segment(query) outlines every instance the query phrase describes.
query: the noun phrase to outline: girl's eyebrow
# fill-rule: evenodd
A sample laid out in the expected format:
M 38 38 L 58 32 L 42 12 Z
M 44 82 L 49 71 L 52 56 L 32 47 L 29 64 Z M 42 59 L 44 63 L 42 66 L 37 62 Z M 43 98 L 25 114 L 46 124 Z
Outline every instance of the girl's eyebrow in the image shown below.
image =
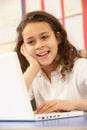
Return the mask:
M 50 33 L 48 32 L 43 32 L 41 33 L 39 34 L 41 35 Z
M 39 36 L 50 33 L 48 32 L 43 32 L 39 34 Z M 25 39 L 27 42 L 27 40 L 31 40 L 34 36 L 31 36 Z
M 34 37 L 32 36 L 25 39 L 26 41 L 29 40 L 30 40 Z

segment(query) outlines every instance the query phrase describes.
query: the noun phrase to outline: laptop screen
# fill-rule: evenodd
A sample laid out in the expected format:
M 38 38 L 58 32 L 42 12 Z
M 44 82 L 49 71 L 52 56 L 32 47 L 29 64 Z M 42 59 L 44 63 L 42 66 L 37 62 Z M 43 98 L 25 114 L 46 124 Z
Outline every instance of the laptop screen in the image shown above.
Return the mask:
M 18 120 L 22 119 L 24 120 L 29 119 L 33 119 L 34 116 L 31 105 L 29 101 L 28 95 L 24 81 L 20 65 L 17 55 L 15 52 L 10 52 L 12 53 L 1 54 L 0 57 L 0 120 L 6 120 L 11 119 L 15 120 L 20 119 Z

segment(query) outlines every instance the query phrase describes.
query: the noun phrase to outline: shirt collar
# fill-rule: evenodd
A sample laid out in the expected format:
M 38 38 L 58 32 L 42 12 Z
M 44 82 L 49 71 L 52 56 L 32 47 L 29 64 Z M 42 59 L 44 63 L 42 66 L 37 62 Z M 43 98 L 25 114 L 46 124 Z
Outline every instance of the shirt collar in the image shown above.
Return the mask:
M 52 72 L 51 73 L 52 77 L 54 75 L 58 75 L 58 73 L 60 73 L 62 67 L 60 66 L 59 68 L 59 66 Z M 41 76 L 45 74 L 44 73 L 43 70 L 40 70 L 37 75 L 39 77 L 43 77 Z

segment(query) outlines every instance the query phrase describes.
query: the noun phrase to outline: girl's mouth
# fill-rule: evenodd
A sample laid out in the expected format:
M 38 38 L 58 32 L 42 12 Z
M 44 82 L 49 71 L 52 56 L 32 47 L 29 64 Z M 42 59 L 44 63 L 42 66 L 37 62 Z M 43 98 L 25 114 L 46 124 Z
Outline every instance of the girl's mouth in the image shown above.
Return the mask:
M 37 56 L 42 57 L 43 57 L 49 54 L 50 52 L 51 51 L 47 51 L 37 54 Z

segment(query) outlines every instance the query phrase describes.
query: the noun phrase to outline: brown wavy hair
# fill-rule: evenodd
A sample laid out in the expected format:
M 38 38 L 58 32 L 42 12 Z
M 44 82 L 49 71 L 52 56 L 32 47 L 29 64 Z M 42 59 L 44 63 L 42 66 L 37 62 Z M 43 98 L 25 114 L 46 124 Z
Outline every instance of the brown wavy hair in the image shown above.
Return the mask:
M 61 70 L 61 74 L 62 78 L 65 78 L 66 74 L 71 72 L 74 65 L 75 59 L 80 58 L 80 56 L 77 50 L 69 41 L 67 37 L 67 33 L 57 18 L 50 14 L 46 12 L 42 11 L 32 11 L 34 12 L 27 13 L 23 18 L 21 22 L 17 28 L 18 37 L 17 38 L 17 44 L 15 48 L 16 53 L 17 52 L 21 66 L 23 73 L 24 73 L 29 65 L 28 61 L 26 59 L 20 52 L 20 48 L 24 41 L 23 40 L 22 32 L 25 27 L 28 23 L 37 22 L 47 22 L 50 26 L 54 33 L 56 38 L 58 39 L 58 33 L 56 32 L 60 32 L 60 36 L 61 42 L 58 46 L 58 59 L 57 61 L 58 65 L 62 65 L 63 66 Z

